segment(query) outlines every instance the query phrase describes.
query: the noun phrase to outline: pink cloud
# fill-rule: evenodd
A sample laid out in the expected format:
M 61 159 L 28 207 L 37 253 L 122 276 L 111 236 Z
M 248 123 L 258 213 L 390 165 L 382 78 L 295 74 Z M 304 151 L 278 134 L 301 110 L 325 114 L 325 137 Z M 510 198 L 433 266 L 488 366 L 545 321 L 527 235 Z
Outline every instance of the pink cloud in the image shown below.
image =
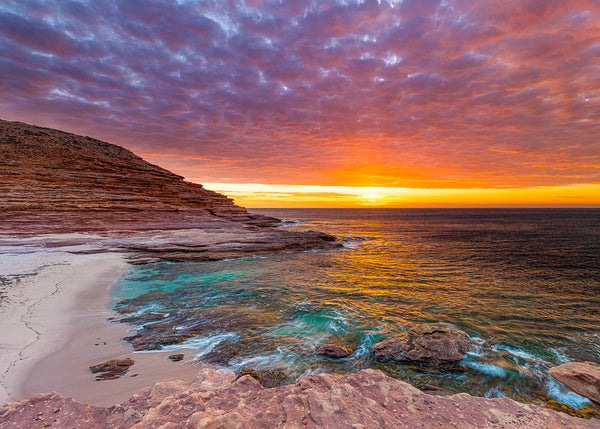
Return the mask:
M 388 2 L 324 2 L 314 7 L 306 1 L 244 1 L 187 3 L 103 0 L 88 3 L 29 0 L 6 2 L 0 9 L 0 117 L 60 128 L 109 140 L 138 152 L 181 156 L 184 162 L 165 155 L 166 166 L 210 182 L 237 181 L 274 183 L 341 184 L 383 185 L 482 184 L 489 186 L 525 186 L 599 182 L 600 178 L 600 81 L 597 62 L 600 52 L 600 3 L 592 0 L 403 1 L 392 8 Z

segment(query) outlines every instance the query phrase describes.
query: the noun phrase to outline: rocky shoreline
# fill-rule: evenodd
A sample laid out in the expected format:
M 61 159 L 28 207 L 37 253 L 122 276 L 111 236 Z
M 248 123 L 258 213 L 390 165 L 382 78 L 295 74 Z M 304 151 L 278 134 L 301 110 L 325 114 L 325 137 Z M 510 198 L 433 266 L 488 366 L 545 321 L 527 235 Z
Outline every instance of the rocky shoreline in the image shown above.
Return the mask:
M 128 258 L 139 263 L 155 260 L 212 260 L 272 253 L 316 249 L 330 249 L 341 245 L 334 237 L 316 232 L 294 232 L 278 227 L 282 225 L 279 219 L 249 212 L 226 196 L 206 189 L 158 166 L 151 164 L 124 148 L 91 138 L 21 123 L 0 120 L 0 194 L 2 198 L 0 209 L 0 245 L 44 245 L 48 247 L 59 247 L 87 245 L 87 252 L 111 250 L 126 253 Z
M 583 420 L 533 405 L 519 403 L 508 398 L 492 399 L 473 397 L 465 393 L 442 397 L 424 393 L 406 383 L 389 377 L 377 370 L 365 370 L 341 377 L 323 374 L 302 377 L 297 384 L 265 389 L 249 374 L 236 379 L 232 372 L 221 373 L 204 367 L 191 384 L 177 381 L 156 384 L 141 391 L 122 404 L 108 408 L 89 406 L 63 397 L 57 393 L 38 394 L 26 401 L 0 406 L 0 423 L 3 429 L 48 427 L 67 428 L 84 427 L 89 429 L 102 428 L 286 428 L 440 428 L 570 428 L 600 428 L 600 420 Z
M 150 164 L 123 148 L 90 138 L 14 122 L 0 121 L 0 194 L 4 196 L 0 214 L 0 246 L 7 248 L 27 247 L 42 252 L 47 249 L 75 254 L 116 253 L 135 264 L 157 261 L 215 260 L 290 251 L 331 250 L 342 245 L 335 237 L 317 232 L 296 232 L 280 228 L 278 219 L 249 213 L 226 196 L 204 189 L 201 185 L 185 182 L 182 177 Z M 119 405 L 108 407 L 87 405 L 54 393 L 40 393 L 26 400 L 0 406 L 0 428 L 120 428 L 193 427 L 257 428 L 261 427 L 310 428 L 445 427 L 476 428 L 491 427 L 514 428 L 528 427 L 577 428 L 600 427 L 600 420 L 584 420 L 533 405 L 519 403 L 510 399 L 489 399 L 428 389 L 447 396 L 431 395 L 375 370 L 365 370 L 341 377 L 324 373 L 300 378 L 297 384 L 279 385 L 286 378 L 280 374 L 257 374 L 248 369 L 243 374 L 221 373 L 209 368 L 202 368 L 193 382 L 176 381 L 160 382 L 143 389 Z M 375 346 L 374 355 L 379 360 L 445 368 L 460 360 L 468 348 L 465 334 L 445 326 L 425 324 L 410 330 L 401 337 L 389 339 Z M 132 335 L 127 339 L 136 350 L 158 349 L 167 344 L 178 344 L 183 336 L 166 327 L 154 336 Z M 109 356 L 110 361 L 95 367 L 103 383 L 127 373 L 134 362 L 126 356 Z M 46 296 L 35 296 L 35 302 L 8 300 L 10 305 L 28 305 L 28 317 L 33 317 L 33 308 L 50 296 L 70 293 L 57 287 L 65 281 L 59 271 Z M 332 344 L 316 353 L 336 359 L 351 352 L 342 346 Z M 213 354 L 211 364 L 220 364 L 222 357 L 234 352 L 224 343 L 221 357 Z M 30 331 L 29 319 L 14 311 L 14 326 L 25 323 Z M 237 324 L 261 315 L 253 313 L 237 319 Z M 280 380 L 265 388 L 257 380 Z M 13 365 L 22 359 L 23 350 L 16 350 Z M 192 335 L 203 326 L 197 325 L 185 334 Z M 218 308 L 228 321 L 227 308 Z M 38 337 L 28 347 L 40 340 L 41 331 L 34 331 Z

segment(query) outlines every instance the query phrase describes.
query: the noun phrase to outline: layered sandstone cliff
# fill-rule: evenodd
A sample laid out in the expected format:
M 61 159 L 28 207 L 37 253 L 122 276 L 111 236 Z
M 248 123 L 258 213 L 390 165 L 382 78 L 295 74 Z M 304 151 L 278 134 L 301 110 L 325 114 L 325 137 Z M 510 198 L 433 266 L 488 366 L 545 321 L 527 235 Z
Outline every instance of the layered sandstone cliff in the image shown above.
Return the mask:
M 0 121 L 0 212 L 4 231 L 26 229 L 32 232 L 55 232 L 111 230 L 123 226 L 139 230 L 189 227 L 215 217 L 228 220 L 261 225 L 271 225 L 276 220 L 264 216 L 251 214 L 224 195 L 204 189 L 202 185 L 184 181 L 182 177 L 145 161 L 125 148 L 91 138 L 17 122 Z

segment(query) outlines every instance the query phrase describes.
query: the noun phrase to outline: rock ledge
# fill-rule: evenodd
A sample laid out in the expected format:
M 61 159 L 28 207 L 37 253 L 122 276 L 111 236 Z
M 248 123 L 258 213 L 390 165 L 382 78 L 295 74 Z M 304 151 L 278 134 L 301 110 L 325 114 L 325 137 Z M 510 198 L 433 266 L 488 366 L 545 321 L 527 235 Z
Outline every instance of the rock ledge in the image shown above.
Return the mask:
M 533 405 L 519 403 L 507 398 L 493 399 L 474 397 L 464 393 L 443 397 L 426 394 L 408 384 L 389 377 L 377 370 L 365 370 L 341 377 L 325 374 L 302 377 L 297 384 L 265 389 L 251 375 L 245 375 L 236 380 L 232 372 L 222 374 L 205 367 L 190 384 L 179 381 L 163 382 L 142 390 L 127 402 L 110 408 L 104 408 L 81 404 L 55 393 L 36 395 L 29 400 L 0 406 L 0 426 L 4 429 L 33 427 L 74 428 L 169 428 L 370 428 L 512 428 L 600 428 L 598 420 L 583 420 Z

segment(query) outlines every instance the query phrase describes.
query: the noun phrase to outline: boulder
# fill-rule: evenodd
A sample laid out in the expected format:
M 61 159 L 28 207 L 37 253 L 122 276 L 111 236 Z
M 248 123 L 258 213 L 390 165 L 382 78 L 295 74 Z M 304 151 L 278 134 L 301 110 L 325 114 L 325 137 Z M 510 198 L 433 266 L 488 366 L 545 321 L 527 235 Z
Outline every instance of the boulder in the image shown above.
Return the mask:
M 549 372 L 552 377 L 561 382 L 576 393 L 589 399 L 595 404 L 600 406 L 600 365 L 590 362 L 570 362 L 550 369 Z
M 175 354 L 168 356 L 168 359 L 174 362 L 177 362 L 183 360 L 184 356 L 184 354 Z
M 464 354 L 471 349 L 471 344 L 466 333 L 441 323 L 426 323 L 412 326 L 407 333 L 380 342 L 374 345 L 374 356 L 377 361 L 412 362 L 426 367 L 437 368 L 450 368 L 458 361 L 464 358 Z
M 325 356 L 333 358 L 343 358 L 347 357 L 353 353 L 351 349 L 333 344 L 325 344 L 318 347 L 317 346 L 316 353 L 319 355 Z
M 96 365 L 88 367 L 92 374 L 100 374 L 96 376 L 96 381 L 108 380 L 112 379 L 116 379 L 128 372 L 130 366 L 134 365 L 134 360 L 128 358 L 124 359 L 115 359 Z

